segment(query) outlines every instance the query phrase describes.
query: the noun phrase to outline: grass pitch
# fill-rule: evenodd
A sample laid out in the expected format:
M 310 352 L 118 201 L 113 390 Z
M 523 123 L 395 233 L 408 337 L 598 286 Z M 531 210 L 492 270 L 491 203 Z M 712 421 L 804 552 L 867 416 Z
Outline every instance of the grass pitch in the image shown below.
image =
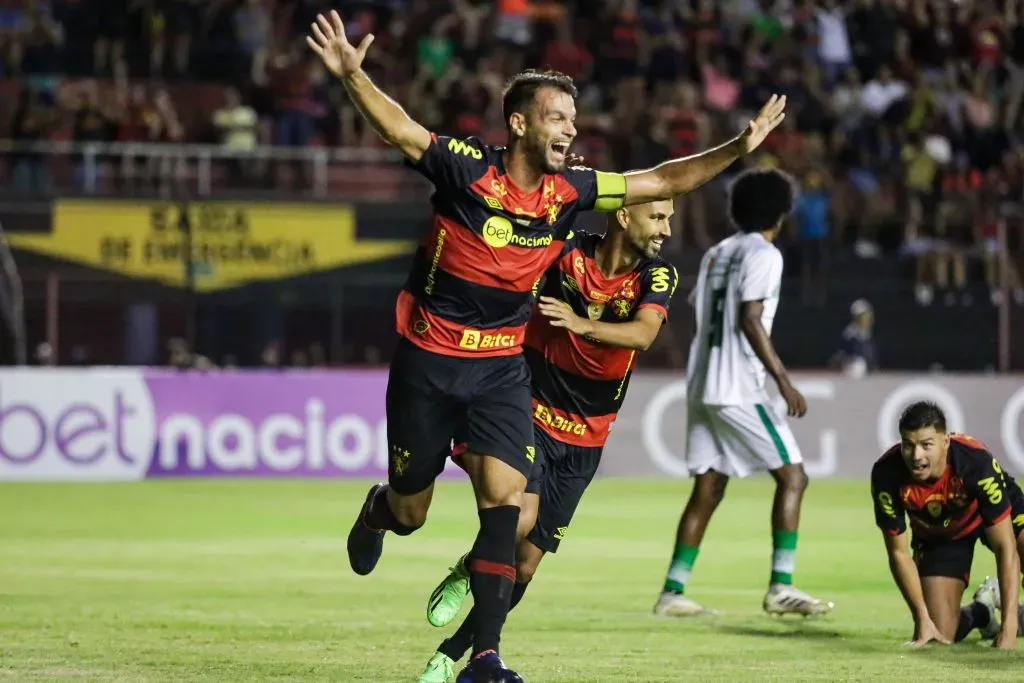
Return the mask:
M 206 480 L 100 485 L 0 485 L 0 680 L 39 681 L 413 681 L 444 633 L 425 621 L 425 600 L 452 561 L 469 548 L 478 523 L 467 484 L 440 485 L 427 526 L 411 538 L 386 537 L 383 561 L 369 578 L 352 575 L 345 556 L 345 535 L 368 486 L 365 482 L 245 481 Z M 724 615 L 687 621 L 658 619 L 650 613 L 668 562 L 677 518 L 690 486 L 686 481 L 597 481 L 587 495 L 559 554 L 547 558 L 522 605 L 509 617 L 502 656 L 530 682 L 821 681 L 937 680 L 1018 681 L 1024 668 L 1024 654 L 994 652 L 976 637 L 954 648 L 905 649 L 912 623 L 888 573 L 880 534 L 874 529 L 866 482 L 815 482 L 808 491 L 798 549 L 797 586 L 838 603 L 833 615 L 817 620 L 768 618 L 760 607 L 769 572 L 771 483 L 765 479 L 733 482 L 699 556 L 688 593 Z M 972 584 L 994 570 L 990 553 L 979 546 Z

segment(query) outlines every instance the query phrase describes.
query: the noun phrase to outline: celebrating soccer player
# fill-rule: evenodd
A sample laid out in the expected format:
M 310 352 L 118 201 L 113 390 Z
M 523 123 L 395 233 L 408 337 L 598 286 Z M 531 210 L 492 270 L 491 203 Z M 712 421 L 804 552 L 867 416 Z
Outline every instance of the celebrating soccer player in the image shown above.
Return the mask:
M 525 356 L 532 374 L 534 438 L 536 458 L 523 499 L 516 551 L 516 581 L 512 594 L 510 609 L 520 602 L 545 553 L 556 552 L 585 490 L 597 471 L 605 441 L 623 401 L 636 354 L 649 347 L 663 325 L 678 278 L 676 269 L 658 256 L 663 241 L 669 237 L 673 202 L 661 201 L 620 209 L 610 220 L 605 237 L 580 232 L 569 238 L 559 260 L 547 273 L 536 312 L 527 326 Z M 458 613 L 470 590 L 465 555 L 429 598 L 427 613 L 431 625 L 446 626 Z M 471 648 L 476 612 L 474 607 L 456 633 L 441 644 L 420 676 L 419 683 L 448 683 L 455 663 Z
M 1013 649 L 1024 614 L 1018 604 L 1018 585 L 1024 542 L 1024 493 L 980 442 L 970 437 L 947 432 L 945 415 L 935 403 L 919 402 L 906 407 L 899 420 L 900 442 L 888 450 L 874 465 L 871 475 L 871 490 L 877 526 L 882 530 L 892 575 L 911 611 L 915 625 L 912 644 L 920 646 L 934 640 L 946 644 L 961 640 L 975 627 L 999 649 Z M 997 562 L 998 583 L 987 578 L 970 604 L 961 608 L 961 600 L 968 582 L 977 540 L 991 549 Z M 1002 625 L 995 616 L 996 600 L 1001 605 Z M 907 516 L 913 533 L 912 541 L 907 539 Z
M 676 545 L 662 592 L 654 608 L 655 613 L 674 617 L 703 613 L 705 608 L 684 594 L 705 530 L 724 493 L 729 477 L 744 477 L 757 470 L 769 470 L 777 485 L 772 513 L 773 549 L 770 584 L 762 606 L 769 613 L 819 614 L 831 610 L 832 604 L 814 598 L 792 586 L 800 509 L 807 480 L 798 446 L 784 418 L 771 408 L 765 386 L 766 371 L 774 378 L 791 415 L 802 416 L 806 411 L 806 400 L 792 384 L 769 338 L 779 299 L 783 262 L 781 253 L 773 244 L 793 203 L 794 186 L 788 177 L 775 170 L 744 172 L 731 187 L 729 210 L 738 232 L 714 246 L 704 255 L 690 300 L 695 309 L 696 329 L 687 367 L 688 402 L 686 455 L 689 471 L 697 478 L 679 524 Z
M 454 435 L 465 434 L 468 451 L 462 459 L 475 491 L 481 527 L 469 556 L 468 569 L 476 610 L 473 656 L 458 681 L 518 681 L 520 676 L 505 668 L 497 651 L 515 580 L 516 531 L 522 498 L 534 457 L 529 371 L 521 351 L 526 321 L 533 307 L 533 286 L 559 255 L 578 211 L 615 211 L 624 206 L 671 198 L 697 187 L 758 146 L 784 117 L 785 98 L 773 97 L 741 135 L 723 145 L 696 156 L 664 162 L 655 168 L 623 175 L 566 166 L 567 153 L 575 135 L 575 85 L 563 74 L 527 72 L 514 76 L 502 99 L 509 140 L 508 148 L 491 147 L 474 138 L 457 140 L 428 132 L 371 82 L 361 65 L 374 37 L 368 34 L 357 46 L 348 42 L 339 14 L 318 15 L 306 42 L 340 80 L 368 123 L 435 186 L 433 226 L 417 250 L 413 268 L 396 306 L 397 329 L 402 338 L 391 363 L 386 405 L 390 457 L 388 484 L 372 486 L 348 537 L 348 554 L 353 571 L 369 575 L 381 556 L 385 531 L 410 535 L 424 523 L 438 473 L 442 472 Z

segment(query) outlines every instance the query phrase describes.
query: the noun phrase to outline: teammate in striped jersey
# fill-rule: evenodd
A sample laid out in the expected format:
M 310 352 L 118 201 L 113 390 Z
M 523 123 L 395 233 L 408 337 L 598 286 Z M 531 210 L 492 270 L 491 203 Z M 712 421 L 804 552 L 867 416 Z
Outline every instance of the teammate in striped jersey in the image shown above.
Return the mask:
M 769 339 L 779 300 L 783 263 L 782 254 L 773 244 L 793 204 L 794 186 L 789 178 L 777 170 L 753 170 L 739 176 L 730 190 L 730 214 L 738 232 L 715 245 L 704 255 L 690 300 L 695 309 L 696 329 L 687 367 L 687 463 L 695 482 L 678 527 L 675 549 L 663 588 L 653 610 L 659 615 L 682 616 L 705 612 L 703 607 L 684 594 L 706 527 L 723 496 L 729 477 L 744 477 L 757 470 L 769 470 L 777 485 L 772 514 L 773 551 L 770 582 L 762 607 L 769 613 L 821 614 L 832 609 L 833 604 L 814 598 L 792 586 L 800 508 L 807 480 L 798 446 L 785 420 L 771 407 L 765 385 L 767 373 L 773 376 L 792 416 L 803 416 L 807 402 L 791 382 Z

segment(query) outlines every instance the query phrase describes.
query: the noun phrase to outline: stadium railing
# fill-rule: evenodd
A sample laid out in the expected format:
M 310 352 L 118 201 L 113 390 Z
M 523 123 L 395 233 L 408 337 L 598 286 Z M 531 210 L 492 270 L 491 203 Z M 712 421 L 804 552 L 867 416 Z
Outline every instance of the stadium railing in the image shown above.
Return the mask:
M 198 197 L 233 196 L 300 197 L 318 199 L 352 196 L 385 200 L 427 195 L 430 185 L 401 163 L 401 155 L 389 149 L 363 148 L 257 146 L 250 150 L 233 149 L 217 144 L 192 144 L 131 142 L 23 141 L 0 138 L 0 178 L 5 192 L 76 194 L 98 196 L 115 194 L 185 194 Z

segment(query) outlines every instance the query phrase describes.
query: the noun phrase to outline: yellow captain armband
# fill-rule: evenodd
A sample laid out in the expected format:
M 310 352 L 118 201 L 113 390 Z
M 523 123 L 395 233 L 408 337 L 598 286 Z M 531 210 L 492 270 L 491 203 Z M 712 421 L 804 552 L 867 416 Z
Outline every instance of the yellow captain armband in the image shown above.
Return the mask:
M 626 193 L 626 183 L 624 174 L 595 171 L 597 197 L 594 208 L 596 211 L 607 212 L 613 212 L 623 207 Z

